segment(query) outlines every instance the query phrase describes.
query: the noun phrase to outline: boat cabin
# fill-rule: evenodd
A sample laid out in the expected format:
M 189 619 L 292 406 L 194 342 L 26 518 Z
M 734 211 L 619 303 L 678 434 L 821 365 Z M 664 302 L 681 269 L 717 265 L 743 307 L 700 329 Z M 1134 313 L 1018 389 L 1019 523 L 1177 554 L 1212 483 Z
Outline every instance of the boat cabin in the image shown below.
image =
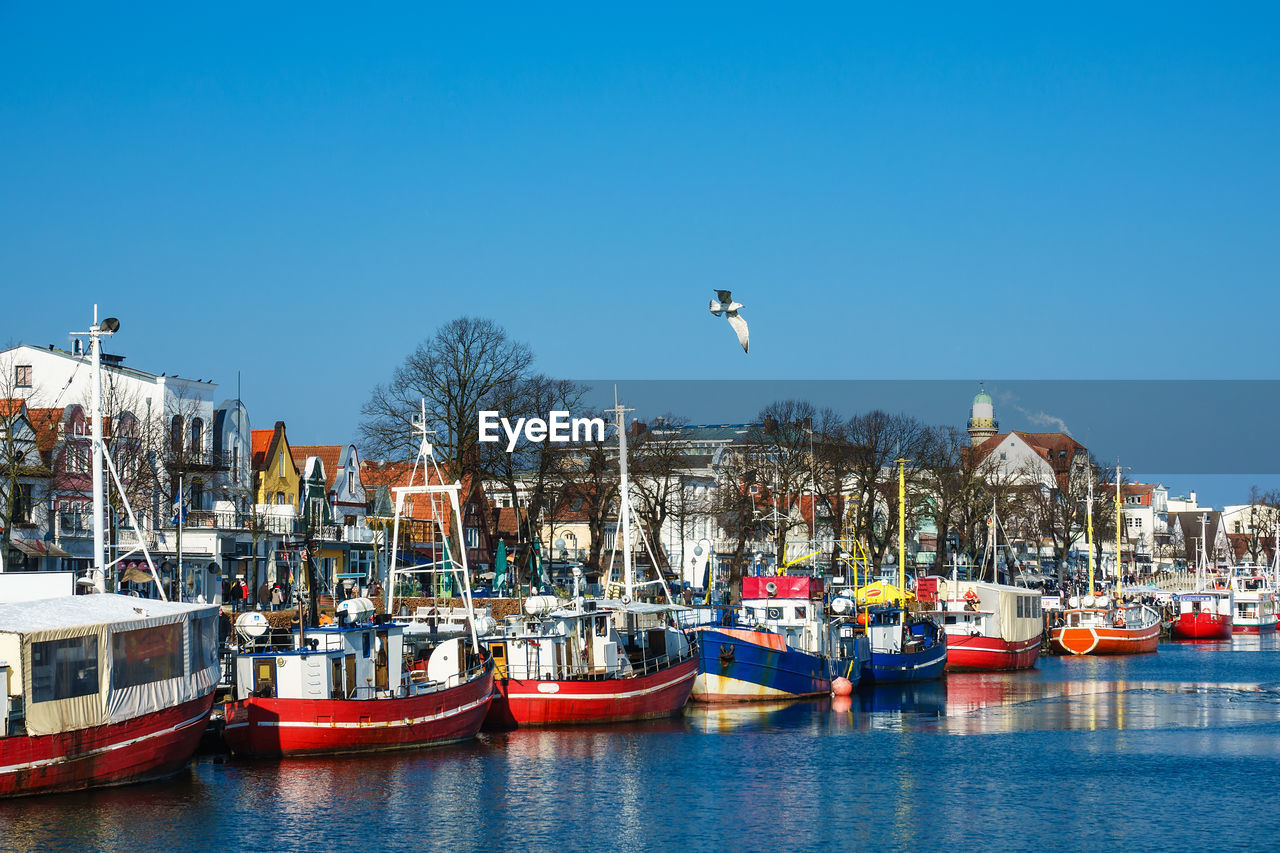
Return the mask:
M 742 617 L 747 624 L 777 633 L 783 637 L 788 647 L 816 654 L 828 654 L 833 643 L 830 632 L 825 629 L 826 623 L 824 608 L 824 586 L 822 578 L 781 576 L 777 577 L 743 577 L 742 582 Z
M 219 677 L 217 650 L 218 608 L 106 594 L 94 594 L 0 605 L 0 682 L 3 686 L 3 737 L 49 735 L 119 723 L 206 696 L 215 688 Z
M 951 581 L 945 578 L 937 578 L 930 590 L 936 592 L 930 603 L 938 609 L 930 613 L 947 634 L 960 636 L 979 635 L 999 638 L 1008 642 L 1023 642 L 1041 635 L 1043 628 L 1042 597 L 1039 592 L 1019 587 L 976 581 Z
M 877 653 L 892 652 L 914 652 L 933 645 L 940 639 L 940 626 L 930 618 L 915 615 L 896 606 L 879 605 L 868 608 L 864 611 L 866 617 L 866 630 L 872 651 Z
M 341 602 L 338 623 L 293 632 L 290 648 L 252 648 L 237 657 L 235 698 L 324 699 L 376 699 L 412 696 L 462 683 L 471 662 L 467 644 L 463 637 L 451 637 L 434 644 L 423 637 L 405 637 L 403 626 L 374 615 L 373 603 L 359 598 Z
M 601 607 L 594 601 L 580 601 L 569 607 L 561 607 L 558 600 L 550 596 L 536 596 L 525 601 L 525 614 L 508 617 L 480 641 L 493 656 L 496 678 L 555 680 L 610 678 L 647 672 L 689 655 L 691 650 L 684 633 L 670 624 L 670 606 L 639 603 Z
M 1204 613 L 1220 616 L 1232 616 L 1234 609 L 1234 596 L 1230 590 L 1216 590 L 1194 593 L 1179 594 L 1177 598 L 1178 602 L 1178 614 L 1198 615 Z

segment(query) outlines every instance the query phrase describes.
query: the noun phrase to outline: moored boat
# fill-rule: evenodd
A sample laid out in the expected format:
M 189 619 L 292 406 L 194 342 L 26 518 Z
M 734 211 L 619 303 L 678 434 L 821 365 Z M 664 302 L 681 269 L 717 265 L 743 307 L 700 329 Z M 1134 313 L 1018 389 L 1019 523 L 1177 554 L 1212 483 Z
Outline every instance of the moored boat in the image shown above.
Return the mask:
M 1233 633 L 1261 634 L 1275 632 L 1277 625 L 1276 596 L 1271 580 L 1260 568 L 1251 566 L 1238 566 L 1232 580 L 1235 603 L 1232 626 Z
M 389 559 L 388 610 L 398 576 L 411 572 L 448 573 L 457 580 L 468 617 L 466 637 L 423 632 L 406 636 L 405 627 L 378 613 L 368 598 L 351 598 L 338 605 L 336 624 L 307 627 L 300 621 L 284 646 L 273 646 L 259 614 L 243 614 L 236 624 L 245 648 L 236 657 L 235 699 L 225 706 L 223 738 L 233 753 L 264 756 L 290 756 L 422 748 L 470 739 L 478 733 L 493 700 L 494 663 L 478 644 L 466 550 L 450 548 L 449 526 L 461 518 L 458 483 L 444 483 L 427 438 L 425 415 L 417 424 L 422 437 L 414 471 L 423 470 L 425 484 L 394 487 L 395 514 Z M 436 504 L 432 516 L 444 535 L 441 563 L 403 568 L 398 564 L 400 524 L 407 498 L 423 494 Z
M 236 656 L 236 699 L 225 706 L 224 740 L 234 754 L 265 756 L 289 756 L 403 749 L 439 745 L 473 738 L 477 734 L 492 702 L 493 666 L 487 655 L 475 654 L 465 638 L 451 637 L 433 647 L 406 647 L 402 625 L 375 620 L 372 601 L 356 598 L 339 604 L 340 623 L 304 630 L 288 648 L 256 648 Z
M 862 670 L 862 682 L 867 685 L 931 680 L 942 676 L 947 663 L 948 651 L 948 638 L 939 625 L 926 615 L 917 615 L 902 606 L 881 605 L 865 609 L 867 635 L 870 643 L 870 656 Z
M 7 683 L 0 746 L 0 796 L 21 796 L 123 784 L 163 777 L 182 769 L 196 749 L 208 720 L 219 675 L 217 659 L 217 608 L 107 594 L 95 594 L 0 605 L 0 675 Z
M 1061 613 L 1058 624 L 1051 629 L 1050 643 L 1058 653 L 1073 655 L 1123 655 L 1155 652 L 1158 647 L 1161 624 L 1159 613 L 1145 605 L 1114 606 L 1108 597 L 1098 595 L 1072 599 L 1070 608 Z
M 1202 515 L 1201 524 L 1200 550 L 1196 573 L 1196 588 L 1193 592 L 1179 594 L 1176 598 L 1176 613 L 1172 625 L 1172 636 L 1176 639 L 1201 640 L 1219 640 L 1228 639 L 1232 636 L 1235 606 L 1234 592 L 1230 579 L 1209 570 L 1206 537 L 1208 520 L 1206 515 Z
M 525 614 L 507 617 L 495 632 L 487 633 L 483 640 L 496 665 L 496 695 L 485 725 L 498 728 L 606 723 L 666 717 L 680 713 L 688 701 L 698 669 L 694 640 L 678 627 L 676 612 L 686 609 L 673 603 L 661 576 L 649 583 L 661 586 L 666 603 L 637 601 L 638 585 L 633 574 L 631 514 L 625 409 L 615 404 L 619 450 L 619 541 L 622 558 L 621 582 L 605 584 L 622 592 L 621 600 L 587 600 L 579 595 L 580 574 L 575 574 L 575 596 L 567 606 L 550 596 L 535 596 L 525 601 Z
M 779 576 L 742 578 L 743 618 L 728 620 L 733 624 L 695 627 L 700 664 L 691 699 L 701 702 L 775 701 L 781 699 L 828 694 L 836 677 L 844 677 L 855 685 L 860 677 L 862 665 L 869 659 L 869 646 L 864 636 L 856 636 L 854 626 L 841 617 L 829 618 L 824 606 L 824 586 L 821 578 Z
M 947 671 L 996 671 L 1032 668 L 1038 659 L 1043 636 L 1043 620 L 1040 594 L 1029 589 L 978 581 L 961 581 L 942 578 L 929 578 L 921 580 L 917 591 L 922 602 L 935 604 L 937 609 L 928 614 L 942 626 L 947 638 Z
M 1197 592 L 1178 594 L 1176 605 L 1178 609 L 1172 625 L 1172 634 L 1175 639 L 1208 640 L 1229 639 L 1233 632 L 1234 610 L 1234 593 L 1223 580 L 1221 588 L 1209 587 Z

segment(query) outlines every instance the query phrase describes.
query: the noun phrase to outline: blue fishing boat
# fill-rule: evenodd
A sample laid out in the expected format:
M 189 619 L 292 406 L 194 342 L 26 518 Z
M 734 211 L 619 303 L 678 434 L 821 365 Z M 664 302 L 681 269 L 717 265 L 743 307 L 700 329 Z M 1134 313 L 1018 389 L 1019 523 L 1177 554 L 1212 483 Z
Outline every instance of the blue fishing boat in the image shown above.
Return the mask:
M 905 508 L 907 501 L 905 478 L 905 459 L 899 459 L 898 520 L 898 571 L 897 604 L 868 607 L 862 612 L 871 647 L 870 660 L 863 668 L 862 679 L 863 684 L 881 684 L 932 680 L 942 676 L 947 660 L 946 634 L 938 624 L 928 617 L 913 613 L 907 609 Z
M 825 607 L 823 581 L 816 577 L 745 577 L 742 582 L 743 610 L 738 614 L 728 613 L 720 624 L 695 627 L 700 664 L 691 699 L 701 702 L 734 702 L 775 700 L 828 694 L 834 679 L 843 677 L 856 684 L 871 653 L 866 636 L 856 636 L 842 620 L 830 620 Z
M 942 676 L 947 660 L 946 634 L 933 619 L 915 615 L 901 606 L 882 605 L 866 609 L 867 633 L 870 639 L 870 659 L 862 668 L 862 682 L 868 684 L 895 683 L 932 680 Z

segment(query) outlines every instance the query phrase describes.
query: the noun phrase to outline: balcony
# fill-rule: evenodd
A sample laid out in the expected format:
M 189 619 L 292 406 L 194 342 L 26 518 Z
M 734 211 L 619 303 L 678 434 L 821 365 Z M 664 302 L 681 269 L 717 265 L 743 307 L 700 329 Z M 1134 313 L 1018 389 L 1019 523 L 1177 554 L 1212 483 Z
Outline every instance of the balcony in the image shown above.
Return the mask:
M 210 449 L 170 449 L 165 451 L 165 465 L 172 470 L 202 470 L 207 471 L 226 470 L 230 469 L 230 459 L 220 452 Z

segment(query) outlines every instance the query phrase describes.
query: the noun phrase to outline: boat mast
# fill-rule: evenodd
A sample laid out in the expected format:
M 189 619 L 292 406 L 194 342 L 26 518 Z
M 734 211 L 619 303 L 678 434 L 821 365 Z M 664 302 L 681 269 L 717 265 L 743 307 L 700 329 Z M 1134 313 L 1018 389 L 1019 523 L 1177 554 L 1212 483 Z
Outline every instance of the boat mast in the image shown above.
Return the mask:
M 1201 520 L 1200 552 L 1198 555 L 1196 571 L 1196 586 L 1197 590 L 1201 589 L 1204 584 L 1203 574 L 1207 574 L 1207 547 L 1206 543 L 1207 533 L 1207 521 L 1208 517 L 1207 513 L 1202 513 Z
M 104 527 L 105 517 L 103 470 L 103 443 L 100 356 L 100 335 L 106 333 L 98 326 L 98 304 L 94 304 L 94 320 L 89 332 L 91 359 L 91 407 L 93 550 L 92 580 L 95 592 L 104 594 L 106 572 Z
M 1116 520 L 1116 591 L 1115 595 L 1117 602 L 1121 601 L 1123 580 L 1122 567 L 1122 546 L 1121 542 L 1123 527 L 1122 521 L 1123 517 L 1121 493 L 1121 468 L 1117 462 L 1116 471 L 1115 498 Z
M 998 534 L 996 505 L 996 501 L 993 495 L 991 520 L 989 538 L 989 549 L 991 554 L 992 564 L 992 583 L 999 583 L 996 551 L 998 547 Z
M 1280 523 L 1273 523 L 1273 582 L 1273 587 L 1280 586 Z
M 905 499 L 906 495 L 905 486 L 905 458 L 898 458 L 899 470 L 899 529 L 898 533 L 899 547 L 899 587 L 900 601 L 904 609 L 906 601 L 905 572 Z
M 1094 559 L 1092 510 L 1093 496 L 1093 476 L 1091 470 L 1088 481 L 1087 504 L 1087 522 L 1086 541 L 1088 553 L 1088 571 L 1089 597 L 1094 596 Z
M 619 440 L 620 490 L 620 514 L 619 523 L 622 529 L 623 570 L 625 595 L 628 602 L 634 601 L 634 582 L 631 558 L 630 513 L 627 447 L 625 416 L 626 409 L 616 400 L 616 391 L 614 412 L 617 419 L 617 428 Z

